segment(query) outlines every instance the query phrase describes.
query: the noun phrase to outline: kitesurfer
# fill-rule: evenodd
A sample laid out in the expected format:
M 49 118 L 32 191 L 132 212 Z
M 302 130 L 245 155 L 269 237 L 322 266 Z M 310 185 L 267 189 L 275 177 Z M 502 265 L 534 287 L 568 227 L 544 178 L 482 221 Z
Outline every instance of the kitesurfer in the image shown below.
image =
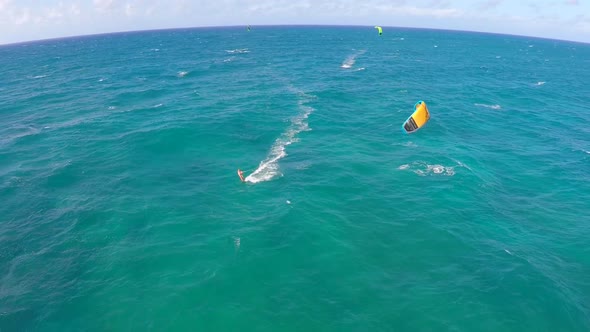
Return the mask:
M 245 182 L 244 176 L 243 175 L 243 171 L 239 169 L 237 171 L 238 176 L 239 176 L 241 181 L 244 182 Z

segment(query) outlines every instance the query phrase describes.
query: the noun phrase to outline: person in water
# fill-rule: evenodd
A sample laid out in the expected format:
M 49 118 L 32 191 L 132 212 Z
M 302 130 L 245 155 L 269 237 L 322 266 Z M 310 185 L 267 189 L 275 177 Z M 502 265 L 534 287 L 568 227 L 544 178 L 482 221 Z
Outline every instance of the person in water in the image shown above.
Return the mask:
M 245 182 L 244 176 L 243 175 L 243 171 L 239 169 L 238 170 L 237 172 L 239 176 L 241 181 L 244 182 Z

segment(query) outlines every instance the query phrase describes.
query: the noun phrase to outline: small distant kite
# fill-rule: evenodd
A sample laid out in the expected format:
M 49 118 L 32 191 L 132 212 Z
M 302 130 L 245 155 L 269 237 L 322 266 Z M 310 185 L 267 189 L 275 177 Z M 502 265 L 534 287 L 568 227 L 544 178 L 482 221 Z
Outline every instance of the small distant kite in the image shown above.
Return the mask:
M 375 30 L 376 29 L 378 30 L 378 34 L 381 35 L 382 35 L 382 27 L 380 26 L 375 26 Z
M 406 120 L 402 126 L 403 130 L 408 134 L 412 133 L 424 126 L 429 119 L 430 115 L 425 102 L 423 101 L 418 101 L 415 105 L 413 114 Z

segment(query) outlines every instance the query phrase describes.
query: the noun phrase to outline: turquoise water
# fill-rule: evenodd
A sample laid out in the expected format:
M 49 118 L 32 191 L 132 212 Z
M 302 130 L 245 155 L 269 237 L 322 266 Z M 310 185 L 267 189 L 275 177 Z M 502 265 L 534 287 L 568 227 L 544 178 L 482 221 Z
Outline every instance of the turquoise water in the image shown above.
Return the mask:
M 0 331 L 586 331 L 590 330 L 590 138 L 590 70 L 590 45 L 532 38 L 457 32 L 386 28 L 381 38 L 372 27 L 253 27 L 157 31 L 85 37 L 0 46 L 0 116 Z M 426 100 L 432 116 L 427 125 L 415 134 L 405 135 L 400 128 L 418 100 Z M 235 170 L 244 169 L 248 181 L 241 184 Z

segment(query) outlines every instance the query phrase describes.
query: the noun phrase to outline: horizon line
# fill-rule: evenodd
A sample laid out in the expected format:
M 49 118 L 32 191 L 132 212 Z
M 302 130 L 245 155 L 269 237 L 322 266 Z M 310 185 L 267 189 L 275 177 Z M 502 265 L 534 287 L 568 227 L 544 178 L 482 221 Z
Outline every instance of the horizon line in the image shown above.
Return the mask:
M 40 43 L 44 42 L 62 40 L 91 37 L 95 37 L 112 35 L 151 32 L 179 30 L 196 30 L 201 29 L 226 28 L 263 27 L 261 28 L 278 27 L 330 27 L 334 28 L 353 27 L 374 27 L 374 25 L 354 24 L 237 24 L 233 25 L 222 25 L 200 26 L 160 28 L 137 30 L 124 30 L 118 31 L 65 36 L 30 40 L 1 44 L 0 47 L 10 46 L 14 46 L 31 43 Z M 535 36 L 516 34 L 485 31 L 456 29 L 415 27 L 379 25 L 384 28 L 415 30 L 444 31 L 453 32 L 476 33 L 500 36 L 504 36 L 539 39 L 543 40 L 552 41 L 567 42 L 579 44 L 590 45 L 590 42 L 546 37 Z

